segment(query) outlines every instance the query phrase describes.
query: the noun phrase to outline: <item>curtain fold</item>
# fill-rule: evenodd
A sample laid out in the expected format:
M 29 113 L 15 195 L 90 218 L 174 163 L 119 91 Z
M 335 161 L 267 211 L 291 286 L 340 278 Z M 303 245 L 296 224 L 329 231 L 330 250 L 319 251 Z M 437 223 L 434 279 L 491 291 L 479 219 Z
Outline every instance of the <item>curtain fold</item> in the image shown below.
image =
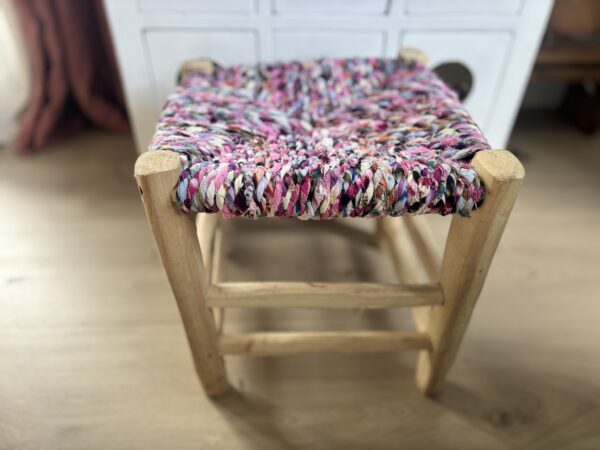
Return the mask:
M 41 149 L 47 144 L 65 138 L 87 124 L 113 131 L 127 131 L 129 128 L 122 91 L 108 27 L 101 0 L 15 0 L 14 6 L 19 17 L 32 65 L 32 89 L 28 104 L 21 118 L 15 146 L 20 153 L 30 153 Z

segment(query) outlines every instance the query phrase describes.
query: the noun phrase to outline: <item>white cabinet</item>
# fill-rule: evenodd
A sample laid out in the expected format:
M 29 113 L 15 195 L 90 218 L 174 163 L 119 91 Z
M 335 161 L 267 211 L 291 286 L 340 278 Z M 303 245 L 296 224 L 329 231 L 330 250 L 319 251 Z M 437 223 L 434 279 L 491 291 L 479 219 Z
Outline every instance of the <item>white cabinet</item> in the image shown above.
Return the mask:
M 223 65 L 321 57 L 381 56 L 394 57 L 401 46 L 420 48 L 428 52 L 432 68 L 442 63 L 459 62 L 470 71 L 473 83 L 465 103 L 494 147 L 502 147 L 506 145 L 552 5 L 552 0 L 195 0 L 104 0 L 112 32 L 138 150 L 143 151 L 152 135 L 158 115 L 166 97 L 174 89 L 176 74 L 181 62 L 187 59 L 208 57 Z

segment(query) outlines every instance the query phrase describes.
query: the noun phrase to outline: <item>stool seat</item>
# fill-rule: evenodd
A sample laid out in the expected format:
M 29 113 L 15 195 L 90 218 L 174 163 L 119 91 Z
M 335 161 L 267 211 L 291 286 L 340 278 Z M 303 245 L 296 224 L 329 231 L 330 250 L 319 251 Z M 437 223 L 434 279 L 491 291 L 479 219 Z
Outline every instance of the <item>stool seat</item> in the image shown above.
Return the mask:
M 352 59 L 326 59 L 278 64 L 240 65 L 224 68 L 214 65 L 211 72 L 193 71 L 184 74 L 176 93 L 169 97 L 149 149 L 179 152 L 182 165 L 175 197 L 184 212 L 220 212 L 223 216 L 270 217 L 325 219 L 340 217 L 374 217 L 432 213 L 469 215 L 483 201 L 484 187 L 470 163 L 476 152 L 490 148 L 481 131 L 461 104 L 456 94 L 432 72 L 419 63 L 393 59 L 356 58 Z

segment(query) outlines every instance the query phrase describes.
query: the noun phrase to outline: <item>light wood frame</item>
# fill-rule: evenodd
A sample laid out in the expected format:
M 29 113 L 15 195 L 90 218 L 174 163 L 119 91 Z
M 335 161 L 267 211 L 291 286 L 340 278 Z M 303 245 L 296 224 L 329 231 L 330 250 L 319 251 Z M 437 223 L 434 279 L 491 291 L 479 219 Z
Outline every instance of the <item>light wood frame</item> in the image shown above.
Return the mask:
M 197 372 L 207 394 L 214 398 L 229 391 L 222 355 L 271 355 L 320 352 L 391 352 L 403 350 L 420 350 L 415 378 L 418 387 L 426 395 L 436 394 L 453 362 L 524 177 L 524 169 L 516 157 L 504 149 L 479 152 L 472 162 L 487 189 L 486 200 L 471 218 L 453 217 L 443 257 L 439 263 L 425 232 L 416 225 L 411 217 L 378 219 L 374 239 L 390 252 L 400 284 L 352 283 L 303 283 L 265 282 L 223 283 L 219 281 L 221 234 L 219 216 L 212 214 L 185 214 L 180 211 L 173 198 L 180 170 L 179 155 L 166 151 L 154 151 L 140 155 L 135 166 L 135 174 L 148 219 L 181 314 Z M 411 307 L 417 332 L 386 331 L 330 332 L 280 332 L 222 335 L 223 310 L 228 307 L 257 308 L 384 308 Z M 425 62 L 425 56 L 412 49 L 405 56 Z M 204 61 L 193 66 L 212 71 L 211 63 Z

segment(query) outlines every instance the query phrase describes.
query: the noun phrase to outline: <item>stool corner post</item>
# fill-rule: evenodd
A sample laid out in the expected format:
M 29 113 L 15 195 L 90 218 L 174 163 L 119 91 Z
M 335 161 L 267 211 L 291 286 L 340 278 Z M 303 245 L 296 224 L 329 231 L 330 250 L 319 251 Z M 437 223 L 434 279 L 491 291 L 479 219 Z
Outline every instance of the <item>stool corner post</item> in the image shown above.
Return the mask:
M 472 313 L 487 276 L 488 271 L 517 197 L 525 174 L 523 167 L 517 158 L 511 153 L 505 150 L 491 150 L 478 153 L 473 160 L 473 166 L 486 187 L 486 195 L 483 204 L 469 217 L 454 216 L 448 234 L 440 275 L 440 282 L 444 297 L 444 304 L 432 307 L 428 323 L 428 330 L 432 344 L 431 351 L 421 353 L 417 366 L 416 380 L 419 388 L 425 395 L 435 395 L 440 391 L 444 379 L 454 361 Z
M 173 151 L 161 150 L 155 150 L 151 151 L 147 151 L 138 156 L 134 168 L 134 174 L 137 179 L 149 177 L 154 177 L 160 175 L 166 176 L 166 174 L 178 174 L 181 166 L 179 154 Z
M 427 66 L 429 61 L 429 57 L 426 52 L 418 48 L 408 47 L 402 47 L 398 52 L 397 58 L 410 62 L 414 61 L 419 63 L 423 65 L 423 66 Z
M 211 397 L 217 397 L 229 391 L 224 362 L 218 347 L 218 337 L 214 318 L 212 313 L 206 305 L 206 298 L 210 286 L 208 276 L 203 262 L 202 253 L 196 234 L 196 227 L 193 215 L 182 212 L 172 198 L 177 185 L 181 167 L 178 153 L 165 151 L 152 151 L 140 155 L 135 166 L 135 175 L 149 223 L 157 246 L 173 293 L 177 303 L 184 326 L 197 372 L 207 394 Z

